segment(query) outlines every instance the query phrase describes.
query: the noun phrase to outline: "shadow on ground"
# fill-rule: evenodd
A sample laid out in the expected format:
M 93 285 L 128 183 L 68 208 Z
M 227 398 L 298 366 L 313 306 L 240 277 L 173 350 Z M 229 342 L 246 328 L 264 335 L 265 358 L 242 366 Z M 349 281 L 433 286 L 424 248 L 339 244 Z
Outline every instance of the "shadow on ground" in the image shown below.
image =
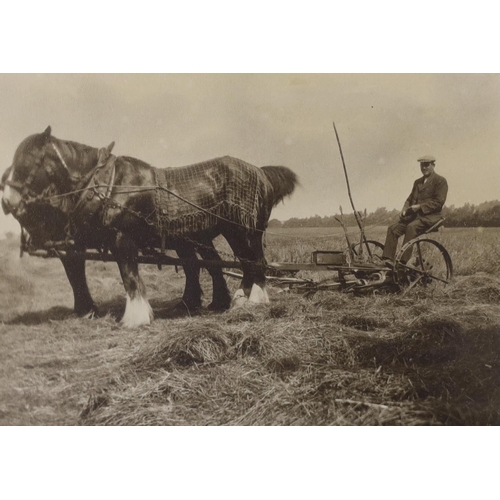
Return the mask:
M 77 317 L 72 308 L 59 306 L 55 306 L 48 309 L 39 311 L 33 311 L 22 313 L 8 319 L 4 324 L 15 325 L 37 325 L 57 321 L 63 321 L 67 319 Z M 152 299 L 150 302 L 154 315 L 154 319 L 172 319 L 209 313 L 209 311 L 204 309 L 194 310 L 189 310 L 180 299 L 168 301 Z M 123 296 L 116 296 L 109 300 L 98 304 L 97 318 L 104 317 L 108 315 L 114 317 L 118 321 L 123 316 L 125 309 L 125 301 Z
M 205 309 L 195 310 L 189 310 L 184 304 L 181 299 L 176 299 L 168 301 L 161 299 L 150 299 L 149 302 L 154 314 L 154 319 L 171 319 L 180 318 L 188 316 L 197 316 L 204 313 Z M 123 296 L 117 296 L 110 300 L 99 304 L 98 309 L 98 316 L 104 316 L 108 314 L 120 320 L 123 315 L 125 310 L 125 300 Z
M 5 324 L 14 325 L 22 324 L 23 325 L 36 325 L 46 323 L 53 321 L 61 321 L 76 316 L 72 309 L 66 307 L 56 306 L 43 311 L 33 311 L 21 314 L 5 322 Z

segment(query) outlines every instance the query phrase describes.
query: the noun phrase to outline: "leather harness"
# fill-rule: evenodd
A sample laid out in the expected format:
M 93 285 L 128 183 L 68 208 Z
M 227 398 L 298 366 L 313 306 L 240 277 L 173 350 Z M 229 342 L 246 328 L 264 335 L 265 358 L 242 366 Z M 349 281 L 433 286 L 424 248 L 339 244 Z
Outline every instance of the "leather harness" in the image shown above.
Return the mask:
M 67 172 L 71 181 L 78 181 L 84 186 L 61 194 L 56 182 L 56 165 L 41 161 L 37 166 L 31 170 L 24 183 L 8 180 L 3 183 L 15 189 L 21 194 L 21 201 L 14 216 L 27 205 L 38 203 L 48 203 L 52 205 L 59 205 L 58 200 L 80 193 L 79 197 L 71 210 L 67 213 L 69 221 L 66 229 L 67 235 L 66 242 L 72 241 L 71 229 L 77 219 L 84 222 L 94 217 L 99 210 L 103 208 L 103 220 L 105 216 L 107 206 L 114 186 L 116 156 L 109 153 L 108 148 L 101 148 L 96 166 L 82 179 L 78 179 L 72 176 L 61 154 L 55 144 L 50 142 L 56 152 L 62 166 Z M 35 178 L 41 168 L 45 169 L 50 183 L 41 193 L 37 193 L 32 186 Z M 100 173 L 109 171 L 107 182 L 99 182 L 97 178 Z

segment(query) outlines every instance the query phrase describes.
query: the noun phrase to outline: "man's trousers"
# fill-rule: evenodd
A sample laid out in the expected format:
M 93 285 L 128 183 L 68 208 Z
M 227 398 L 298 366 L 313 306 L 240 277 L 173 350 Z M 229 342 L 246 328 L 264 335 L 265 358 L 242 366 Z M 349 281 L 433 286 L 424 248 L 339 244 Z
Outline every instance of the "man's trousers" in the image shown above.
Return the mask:
M 396 253 L 398 240 L 404 233 L 403 245 L 421 234 L 427 229 L 432 226 L 432 223 L 426 222 L 418 218 L 409 223 L 403 222 L 401 221 L 388 227 L 386 239 L 383 254 L 383 258 L 393 260 Z M 411 258 L 412 250 L 410 247 L 401 257 L 401 261 L 405 263 Z

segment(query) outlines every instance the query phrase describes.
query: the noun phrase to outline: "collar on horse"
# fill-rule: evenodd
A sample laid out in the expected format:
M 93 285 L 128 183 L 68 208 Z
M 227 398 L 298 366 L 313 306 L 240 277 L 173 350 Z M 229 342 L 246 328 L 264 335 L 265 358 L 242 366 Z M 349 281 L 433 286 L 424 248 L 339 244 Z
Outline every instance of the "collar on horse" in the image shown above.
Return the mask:
M 114 185 L 116 169 L 116 156 L 111 154 L 104 155 L 102 148 L 99 153 L 99 157 L 97 165 L 84 179 L 82 183 L 84 187 L 78 191 L 82 191 L 70 214 L 73 219 L 76 217 L 87 219 L 92 216 L 105 204 L 110 200 L 111 195 Z M 104 174 L 104 179 L 106 179 L 106 172 L 108 172 L 107 180 L 101 182 L 98 178 L 100 174 Z

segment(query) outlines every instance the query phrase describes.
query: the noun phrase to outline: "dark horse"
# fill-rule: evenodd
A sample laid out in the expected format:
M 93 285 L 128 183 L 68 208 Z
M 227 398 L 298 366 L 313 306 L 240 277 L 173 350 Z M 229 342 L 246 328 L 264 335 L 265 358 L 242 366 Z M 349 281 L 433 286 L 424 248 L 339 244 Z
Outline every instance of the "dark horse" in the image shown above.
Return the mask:
M 49 126 L 43 133 L 29 136 L 17 148 L 13 162 L 2 178 L 3 193 L 2 204 L 5 213 L 12 213 L 30 235 L 32 245 L 38 247 L 47 246 L 47 242 L 67 242 L 66 253 L 61 259 L 74 293 L 74 309 L 80 315 L 92 313 L 95 308 L 85 277 L 85 250 L 89 248 L 110 251 L 118 264 L 127 295 L 127 305 L 121 322 L 124 326 L 133 327 L 151 323 L 152 313 L 138 269 L 138 252 L 157 252 L 172 247 L 185 262 L 186 284 L 183 300 L 188 307 L 199 307 L 202 302 L 196 251 L 206 260 L 221 260 L 212 243 L 216 236 L 223 235 L 240 261 L 244 273 L 241 285 L 232 301 L 268 302 L 264 270 L 265 262 L 262 239 L 273 207 L 293 192 L 297 182 L 297 176 L 286 167 L 273 166 L 258 168 L 231 157 L 225 157 L 186 167 L 158 169 L 131 157 L 117 157 L 111 154 L 112 145 L 99 149 L 53 137 Z M 209 269 L 213 282 L 213 309 L 228 309 L 231 300 L 220 266 Z

